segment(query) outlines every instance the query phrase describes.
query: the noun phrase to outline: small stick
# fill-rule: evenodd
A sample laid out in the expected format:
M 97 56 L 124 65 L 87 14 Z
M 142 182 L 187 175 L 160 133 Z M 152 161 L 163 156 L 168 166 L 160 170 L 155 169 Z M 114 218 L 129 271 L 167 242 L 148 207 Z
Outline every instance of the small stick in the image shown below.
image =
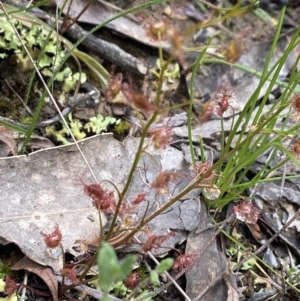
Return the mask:
M 7 79 L 4 80 L 9 89 L 10 89 L 21 102 L 28 113 L 32 116 L 33 116 L 33 114 L 30 108 L 29 108 L 21 97 L 13 88 L 9 83 Z

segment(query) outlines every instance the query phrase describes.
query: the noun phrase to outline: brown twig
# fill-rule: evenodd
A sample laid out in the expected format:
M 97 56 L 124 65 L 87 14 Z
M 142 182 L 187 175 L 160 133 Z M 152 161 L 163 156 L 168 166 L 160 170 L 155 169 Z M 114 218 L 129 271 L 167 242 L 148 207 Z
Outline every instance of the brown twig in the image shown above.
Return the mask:
M 5 80 L 4 80 L 6 84 L 13 94 L 15 94 L 15 95 L 20 101 L 23 105 L 27 112 L 32 116 L 33 116 L 33 114 L 29 107 L 27 105 L 21 97 L 13 88 L 10 84 L 6 78 Z

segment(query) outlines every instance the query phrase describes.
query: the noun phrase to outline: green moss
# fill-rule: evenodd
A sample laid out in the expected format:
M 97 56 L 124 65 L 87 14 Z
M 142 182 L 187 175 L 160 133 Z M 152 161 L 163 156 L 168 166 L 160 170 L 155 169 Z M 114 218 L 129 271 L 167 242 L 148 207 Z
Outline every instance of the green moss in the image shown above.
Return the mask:
M 113 131 L 116 135 L 123 135 L 127 134 L 131 127 L 131 124 L 127 121 L 122 121 L 120 122 L 114 126 Z
M 0 113 L 9 113 L 14 112 L 12 111 L 16 108 L 15 107 L 10 100 L 6 99 L 0 99 Z
M 27 124 L 31 124 L 32 122 L 32 120 L 33 118 L 29 116 L 28 116 L 26 117 L 25 117 L 20 120 L 22 122 L 20 123 Z
M 0 261 L 0 279 L 4 279 L 6 275 L 10 273 L 11 271 L 11 267 L 9 265 L 5 264 Z

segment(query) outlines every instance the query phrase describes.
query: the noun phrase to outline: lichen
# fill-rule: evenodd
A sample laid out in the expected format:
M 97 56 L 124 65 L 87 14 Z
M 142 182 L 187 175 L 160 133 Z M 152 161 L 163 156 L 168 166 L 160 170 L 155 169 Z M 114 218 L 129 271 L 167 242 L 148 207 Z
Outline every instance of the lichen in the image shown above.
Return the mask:
M 64 125 L 62 129 L 58 130 L 57 130 L 55 125 L 53 125 L 51 126 L 46 128 L 46 132 L 47 136 L 51 136 L 55 138 L 58 142 L 60 142 L 65 145 L 66 145 L 70 143 L 67 139 L 66 137 L 68 134 L 69 133 L 67 128 Z
M 77 119 L 73 119 L 72 115 L 69 114 L 67 119 L 71 130 L 76 140 L 81 140 L 85 138 L 87 134 L 99 134 L 103 132 L 107 131 L 107 127 L 112 124 L 116 124 L 120 123 L 120 120 L 109 116 L 108 117 L 104 117 L 98 114 L 97 116 L 91 117 L 87 123 L 84 126 L 81 121 Z M 68 144 L 71 142 L 67 139 L 70 136 L 68 130 L 62 121 L 62 128 L 58 130 L 56 125 L 53 125 L 46 128 L 46 134 L 55 138 L 55 139 L 63 144 Z
M 26 116 L 28 117 L 21 118 L 21 123 L 25 124 L 29 124 L 28 125 L 32 123 L 33 118 L 30 116 Z
M 63 41 L 59 41 L 53 32 L 50 36 L 46 29 L 40 24 L 32 24 L 31 29 L 25 26 L 10 15 L 11 20 L 18 31 L 31 56 L 35 62 L 40 71 L 44 76 L 51 77 L 57 72 L 67 52 L 65 47 Z M 33 69 L 33 66 L 26 52 L 23 47 L 21 42 L 15 34 L 13 29 L 9 22 L 5 16 L 0 16 L 0 58 L 14 58 L 14 59 L 18 65 L 18 69 L 22 72 Z M 74 90 L 79 79 L 82 85 L 86 80 L 86 75 L 83 73 L 75 73 L 74 75 L 69 67 L 66 67 L 58 72 L 54 80 L 62 82 L 62 90 L 68 93 L 72 90 Z
M 83 132 L 82 131 L 83 126 L 81 122 L 77 119 L 73 120 L 71 114 L 69 114 L 70 124 L 70 128 L 73 134 L 76 139 L 77 140 L 81 140 L 85 138 L 86 136 L 87 135 Z
M 107 130 L 108 125 L 113 124 L 117 124 L 121 121 L 113 117 L 109 116 L 108 116 L 104 118 L 102 115 L 98 114 L 99 115 L 90 118 L 90 121 L 83 127 L 89 132 L 91 132 L 97 134 Z

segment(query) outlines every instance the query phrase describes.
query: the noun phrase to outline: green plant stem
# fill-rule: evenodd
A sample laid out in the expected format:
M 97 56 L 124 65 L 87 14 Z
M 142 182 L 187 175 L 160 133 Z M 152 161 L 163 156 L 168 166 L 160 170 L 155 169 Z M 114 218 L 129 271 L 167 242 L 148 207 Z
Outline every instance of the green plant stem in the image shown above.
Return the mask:
M 113 233 L 114 228 L 121 206 L 129 188 L 131 184 L 134 173 L 137 167 L 141 157 L 144 152 L 144 142 L 147 136 L 147 133 L 151 125 L 155 120 L 158 114 L 159 114 L 159 110 L 156 110 L 148 121 L 143 129 L 140 140 L 138 148 L 132 165 L 128 175 L 127 180 L 123 189 L 121 193 L 120 194 L 118 202 L 115 213 L 112 220 L 111 226 L 106 236 L 105 240 L 108 241 L 111 237 Z M 167 69 L 170 61 L 169 61 L 162 66 L 161 65 L 161 70 L 160 74 L 158 90 L 157 91 L 155 103 L 157 104 L 157 107 L 159 107 L 161 91 L 162 91 L 163 81 L 163 75 L 164 73 Z
M 208 41 L 207 45 L 206 45 L 201 53 L 197 59 L 193 68 L 190 83 L 190 97 L 188 113 L 188 124 L 187 122 L 188 130 L 188 136 L 190 151 L 191 156 L 193 165 L 194 165 L 195 167 L 196 163 L 193 144 L 192 137 L 192 115 L 193 111 L 194 93 L 194 85 L 195 77 L 197 73 L 197 71 L 202 61 L 207 50 L 210 45 L 213 38 L 212 36 Z
M 256 89 L 248 101 L 245 107 L 241 113 L 233 129 L 230 133 L 227 140 L 224 153 L 228 152 L 234 143 L 239 144 L 242 140 L 246 133 L 247 126 L 250 121 L 250 117 L 253 117 L 253 112 L 258 99 L 259 93 L 264 83 L 271 78 L 271 82 L 270 86 L 273 87 L 280 71 L 288 55 L 298 43 L 300 27 L 291 40 L 291 41 L 282 57 L 270 70 L 265 72 L 265 77 L 261 79 Z M 261 152 L 258 150 L 261 148 L 256 149 L 258 144 L 263 145 L 269 144 L 270 148 L 276 145 L 268 143 L 269 135 L 267 134 L 261 134 L 253 141 L 248 141 L 234 157 L 230 158 L 227 162 L 223 173 L 227 177 L 224 177 L 224 181 L 218 181 L 218 185 L 222 191 L 227 191 L 227 189 L 222 189 L 222 185 L 226 187 L 231 184 L 234 176 L 241 170 L 242 166 L 240 162 L 244 163 L 244 158 L 248 158 L 249 165 L 240 173 L 239 178 L 236 182 L 241 181 L 246 173 L 251 164 L 251 160 L 249 158 L 255 159 L 254 153 L 258 156 Z M 255 126 L 259 125 L 265 118 L 271 116 L 271 113 L 280 105 L 286 108 L 289 104 L 288 99 L 295 89 L 300 78 L 296 72 L 295 66 L 294 64 L 293 71 L 294 69 L 293 77 L 289 79 L 288 87 L 282 94 L 280 98 L 266 114 L 261 114 L 271 90 L 269 86 L 258 111 L 251 122 Z M 221 196 L 220 200 L 214 202 L 214 206 L 222 206 L 230 201 L 229 194 L 224 198 Z M 266 128 L 273 129 L 279 116 L 280 115 L 272 114 L 273 118 L 262 131 Z M 233 143 L 233 142 L 236 135 L 242 122 L 243 125 L 237 141 Z M 278 143 L 280 138 L 273 140 L 274 143 Z M 254 183 L 252 178 L 251 183 L 248 183 L 249 186 Z M 292 134 L 292 130 L 289 130 L 290 134 Z M 299 58 L 295 61 L 297 62 Z
M 277 26 L 273 41 L 265 63 L 264 66 L 261 77 L 261 79 L 264 78 L 268 71 L 269 66 L 274 52 L 279 38 L 282 26 L 285 13 L 286 7 L 284 6 L 281 11 L 278 22 L 278 26 Z

